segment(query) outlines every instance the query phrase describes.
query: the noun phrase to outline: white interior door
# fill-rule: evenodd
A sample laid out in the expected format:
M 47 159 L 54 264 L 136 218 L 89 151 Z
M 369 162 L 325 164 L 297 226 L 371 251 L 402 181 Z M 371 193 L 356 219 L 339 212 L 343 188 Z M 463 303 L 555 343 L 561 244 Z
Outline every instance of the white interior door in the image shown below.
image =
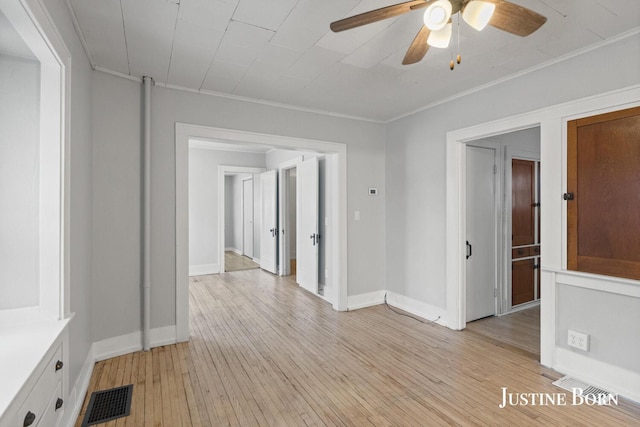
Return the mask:
M 466 228 L 467 238 L 466 285 L 466 321 L 468 322 L 495 314 L 495 298 L 497 274 L 496 265 L 496 223 L 495 193 L 496 187 L 495 176 L 495 150 L 491 148 L 483 148 L 471 146 L 467 146 L 466 153 Z
M 274 274 L 277 274 L 277 257 L 278 235 L 278 218 L 277 213 L 278 209 L 277 196 L 277 170 L 272 170 L 261 174 L 261 187 L 260 191 L 261 197 L 261 215 L 260 248 L 260 267 Z
M 243 194 L 242 192 L 243 202 L 243 255 L 252 258 L 254 257 L 254 222 L 253 183 L 253 179 L 246 179 L 242 182 L 243 186 Z
M 302 162 L 298 168 L 297 175 L 297 236 L 296 240 L 297 260 L 297 283 L 306 289 L 314 293 L 318 293 L 318 279 L 319 231 L 318 225 L 319 211 L 319 174 L 318 159 L 314 157 Z

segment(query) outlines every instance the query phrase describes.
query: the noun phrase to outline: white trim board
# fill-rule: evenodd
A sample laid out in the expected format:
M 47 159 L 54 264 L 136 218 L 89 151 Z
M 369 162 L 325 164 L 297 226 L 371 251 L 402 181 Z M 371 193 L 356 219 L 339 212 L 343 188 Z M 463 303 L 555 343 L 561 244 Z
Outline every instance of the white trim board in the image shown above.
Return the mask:
M 142 350 L 142 331 L 139 331 L 99 341 L 93 343 L 92 348 L 93 355 L 96 362 Z M 173 325 L 151 329 L 151 347 L 157 347 L 176 343 L 176 327 Z
M 349 296 L 348 311 L 355 310 L 383 304 L 385 303 L 385 294 L 388 305 L 407 312 L 414 315 L 443 326 L 447 326 L 446 317 L 447 313 L 446 309 L 440 308 L 400 294 L 390 291 L 381 290 L 368 293 Z
M 201 265 L 193 265 L 189 266 L 189 276 L 199 276 L 204 275 L 217 274 L 220 272 L 220 268 L 219 264 L 205 264 Z
M 234 130 L 181 123 L 176 123 L 176 140 L 175 144 L 176 156 L 176 229 L 176 324 L 178 341 L 187 341 L 189 336 L 188 266 L 188 147 L 190 138 L 201 138 L 218 140 L 238 144 L 248 144 L 268 146 L 276 148 L 332 153 L 336 155 L 335 179 L 331 182 L 334 198 L 331 203 L 332 209 L 329 215 L 335 235 L 330 252 L 332 256 L 331 283 L 334 283 L 337 290 L 334 294 L 333 307 L 337 310 L 347 310 L 348 263 L 347 257 L 347 144 Z
M 640 403 L 640 374 L 600 361 L 593 359 L 563 348 L 556 349 L 556 364 L 555 369 L 563 374 L 570 375 L 582 381 L 601 388 L 607 391 L 618 394 L 635 402 Z

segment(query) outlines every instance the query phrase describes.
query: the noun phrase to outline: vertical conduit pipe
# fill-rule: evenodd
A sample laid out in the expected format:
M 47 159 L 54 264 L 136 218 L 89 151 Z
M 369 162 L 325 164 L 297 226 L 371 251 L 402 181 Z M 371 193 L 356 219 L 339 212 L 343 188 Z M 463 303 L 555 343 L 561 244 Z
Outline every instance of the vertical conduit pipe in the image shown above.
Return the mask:
M 143 252 L 144 256 L 143 279 L 143 350 L 147 352 L 150 348 L 150 327 L 151 315 L 150 311 L 151 305 L 150 295 L 151 257 L 151 236 L 150 232 L 151 228 L 151 87 L 152 79 L 145 75 L 143 79 L 144 85 L 144 191 L 144 229 L 143 233 L 144 237 L 144 247 Z

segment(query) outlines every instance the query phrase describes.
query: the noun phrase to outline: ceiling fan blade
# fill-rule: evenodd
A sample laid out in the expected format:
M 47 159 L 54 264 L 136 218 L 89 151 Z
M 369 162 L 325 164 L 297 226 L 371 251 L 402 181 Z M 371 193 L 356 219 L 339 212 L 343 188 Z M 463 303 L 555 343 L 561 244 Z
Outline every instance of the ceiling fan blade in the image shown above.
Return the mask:
M 427 27 L 423 25 L 415 37 L 412 43 L 406 53 L 404 58 L 402 62 L 403 65 L 407 65 L 416 63 L 420 61 L 424 56 L 430 47 L 427 43 L 427 39 L 430 33 L 430 31 Z
M 330 24 L 330 27 L 333 32 L 338 32 L 354 28 L 386 19 L 404 14 L 411 11 L 411 6 L 426 2 L 423 0 L 412 0 L 363 13 L 334 22 Z
M 524 37 L 529 35 L 537 30 L 547 21 L 546 17 L 526 8 L 504 0 L 489 0 L 496 5 L 496 7 L 493 15 L 488 24 L 494 27 L 507 32 Z

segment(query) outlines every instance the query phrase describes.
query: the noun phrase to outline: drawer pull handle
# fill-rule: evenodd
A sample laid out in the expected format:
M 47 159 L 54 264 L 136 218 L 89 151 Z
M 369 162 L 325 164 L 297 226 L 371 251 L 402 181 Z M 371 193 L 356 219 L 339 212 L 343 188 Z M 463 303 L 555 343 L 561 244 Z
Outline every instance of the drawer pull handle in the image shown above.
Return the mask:
M 520 255 L 524 254 L 524 251 L 522 250 L 518 250 L 518 255 Z
M 62 407 L 63 405 L 63 399 L 59 398 L 58 398 L 56 402 L 55 409 L 56 411 Z
M 29 411 L 28 412 L 25 417 L 23 424 L 23 427 L 27 427 L 32 425 L 34 422 L 36 418 L 36 415 L 33 413 Z
M 56 372 L 62 369 L 63 365 L 64 365 L 62 361 L 58 360 L 55 365 L 55 370 Z

